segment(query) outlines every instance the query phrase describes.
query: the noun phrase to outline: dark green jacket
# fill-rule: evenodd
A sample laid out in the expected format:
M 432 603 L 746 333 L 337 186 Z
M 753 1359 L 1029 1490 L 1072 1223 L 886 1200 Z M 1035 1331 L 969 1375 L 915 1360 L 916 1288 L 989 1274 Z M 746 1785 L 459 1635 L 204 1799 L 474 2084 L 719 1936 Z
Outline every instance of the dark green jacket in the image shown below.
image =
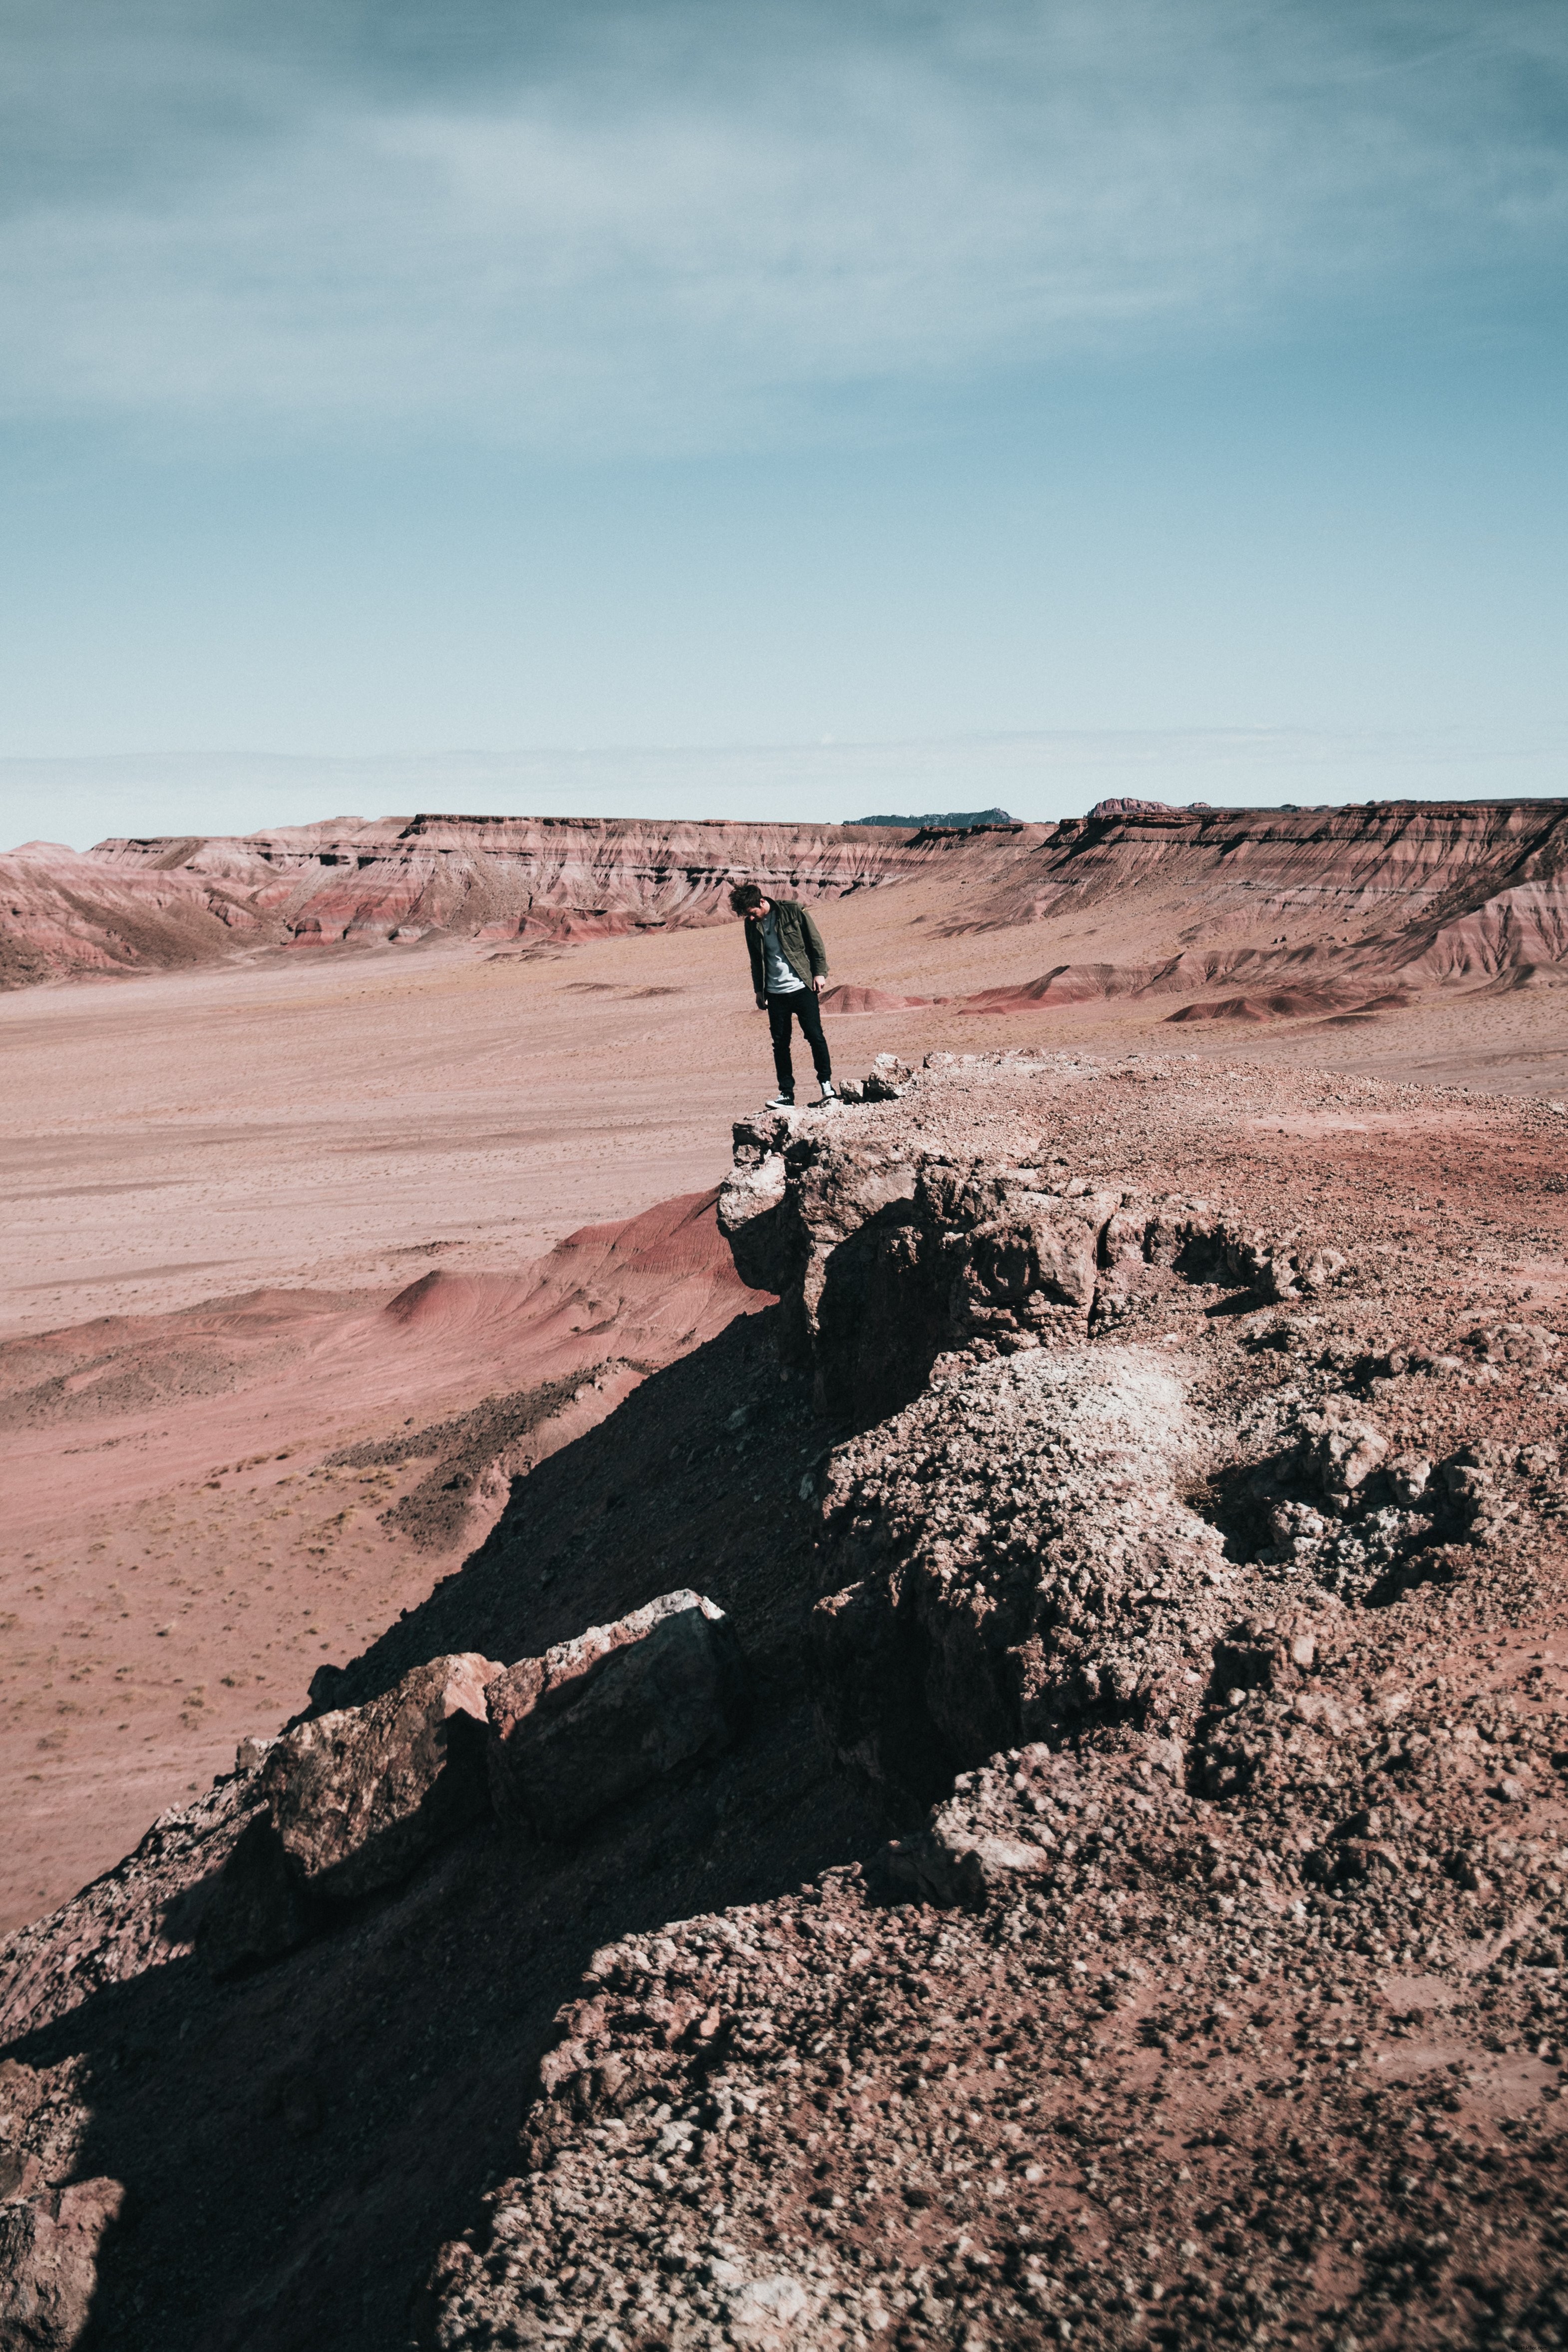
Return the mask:
M 784 961 L 808 988 L 815 977 L 827 975 L 828 964 L 821 937 L 807 909 L 796 901 L 775 898 L 769 902 L 776 919 L 778 943 Z M 754 992 L 759 998 L 766 994 L 766 978 L 762 930 L 765 917 L 747 918 L 745 934 L 750 957 Z

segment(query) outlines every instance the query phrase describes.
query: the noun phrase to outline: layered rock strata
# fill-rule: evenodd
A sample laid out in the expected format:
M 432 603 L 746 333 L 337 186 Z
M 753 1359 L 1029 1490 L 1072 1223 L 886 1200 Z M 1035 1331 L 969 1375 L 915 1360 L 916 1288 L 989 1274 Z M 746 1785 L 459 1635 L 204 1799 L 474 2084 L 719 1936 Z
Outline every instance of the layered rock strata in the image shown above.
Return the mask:
M 118 838 L 80 855 L 47 844 L 0 860 L 0 984 L 18 984 L 64 973 L 176 968 L 258 948 L 305 950 L 391 942 L 406 948 L 432 936 L 468 937 L 525 947 L 721 919 L 731 883 L 750 878 L 776 893 L 814 899 L 905 880 L 963 856 L 965 835 L 881 827 L 447 816 L 429 814 L 366 823 L 353 819 L 229 838 Z
M 1250 1020 L 1342 1013 L 1403 1003 L 1412 988 L 1556 983 L 1568 969 L 1568 803 L 1378 803 L 1347 808 L 1186 811 L 1105 803 L 1087 818 L 991 830 L 555 819 L 429 814 L 365 822 L 350 818 L 237 837 L 126 837 L 80 855 L 44 843 L 0 860 L 0 986 L 71 973 L 168 969 L 267 948 L 305 950 L 452 936 L 494 940 L 499 951 L 721 918 L 730 883 L 752 878 L 771 892 L 816 899 L 929 876 L 952 886 L 942 926 L 953 932 L 1060 920 L 1075 930 L 1085 909 L 1112 904 L 1128 934 L 1180 940 L 1173 952 L 1131 946 L 1118 962 L 1082 961 L 1082 951 L 963 1000 L 964 1010 L 993 1013 L 1131 997 L 1193 1000 L 1204 1017 Z M 889 994 L 889 1009 L 921 1001 Z
M 961 919 L 970 927 L 1050 919 L 1142 893 L 1183 904 L 1191 940 L 1177 955 L 1126 965 L 1065 964 L 1027 985 L 1035 1002 L 1139 993 L 1198 995 L 1225 985 L 1306 987 L 1348 971 L 1367 977 L 1449 983 L 1551 971 L 1568 959 L 1568 803 L 1562 801 L 1375 803 L 1350 807 L 1263 811 L 1120 809 L 1065 822 L 970 903 Z

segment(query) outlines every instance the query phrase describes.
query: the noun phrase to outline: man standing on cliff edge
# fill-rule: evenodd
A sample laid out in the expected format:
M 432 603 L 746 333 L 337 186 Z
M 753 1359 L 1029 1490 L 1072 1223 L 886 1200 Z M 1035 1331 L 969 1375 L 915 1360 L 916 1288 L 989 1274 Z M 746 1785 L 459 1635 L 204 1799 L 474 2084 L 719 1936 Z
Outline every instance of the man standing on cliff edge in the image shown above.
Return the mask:
M 817 1000 L 826 980 L 827 961 L 820 935 L 807 909 L 794 899 L 769 900 L 755 883 L 739 884 L 730 891 L 730 907 L 743 919 L 756 1004 L 768 1012 L 779 1092 L 766 1105 L 770 1109 L 793 1107 L 795 1099 L 791 1036 L 792 1018 L 797 1017 L 811 1052 L 824 1105 L 839 1100 L 831 1079 L 831 1064 Z

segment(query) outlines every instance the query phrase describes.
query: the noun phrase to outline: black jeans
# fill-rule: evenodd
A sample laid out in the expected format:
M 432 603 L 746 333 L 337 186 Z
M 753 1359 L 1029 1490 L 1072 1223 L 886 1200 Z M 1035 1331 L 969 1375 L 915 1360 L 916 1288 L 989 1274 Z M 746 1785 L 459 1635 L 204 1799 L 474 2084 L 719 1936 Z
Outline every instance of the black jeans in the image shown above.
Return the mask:
M 831 1075 L 831 1064 L 816 994 L 814 989 L 804 988 L 800 991 L 768 994 L 767 1004 L 776 1075 L 781 1093 L 794 1094 L 794 1076 L 791 1046 L 792 1015 L 798 1015 L 802 1031 L 810 1047 L 818 1082 L 826 1085 Z

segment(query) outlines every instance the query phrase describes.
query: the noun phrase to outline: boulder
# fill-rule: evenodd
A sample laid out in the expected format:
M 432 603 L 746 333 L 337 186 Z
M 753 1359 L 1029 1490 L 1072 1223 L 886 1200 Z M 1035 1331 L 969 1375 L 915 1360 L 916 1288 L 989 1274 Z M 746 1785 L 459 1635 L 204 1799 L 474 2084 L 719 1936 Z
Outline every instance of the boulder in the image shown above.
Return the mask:
M 100 2178 L 74 2183 L 61 2189 L 51 2211 L 49 2202 L 6 2202 L 0 2205 L 0 2352 L 70 2352 L 87 2328 L 97 2285 L 97 2261 L 102 2236 L 121 2213 L 125 2192 L 120 2181 Z
M 1352 1496 L 1383 1464 L 1388 1453 L 1387 1440 L 1373 1423 L 1356 1417 L 1340 1398 L 1330 1398 L 1321 1412 L 1302 1414 L 1300 1424 L 1299 1464 L 1303 1479 L 1331 1499 Z
M 537 1657 L 522 1660 L 488 1685 L 489 1779 L 496 1811 L 501 1818 L 544 1839 L 568 1838 L 615 1801 L 684 1764 L 721 1753 L 741 1734 L 746 1714 L 746 1676 L 742 1654 L 730 1620 L 713 1601 L 687 1590 L 668 1593 L 614 1624 L 595 1627 Z
M 502 1668 L 476 1654 L 458 1654 L 416 1667 L 392 1690 L 360 1707 L 334 1710 L 307 1721 L 266 1748 L 254 1775 L 259 1807 L 237 1840 L 213 1889 L 197 1933 L 208 1970 L 220 1979 L 279 1957 L 308 1938 L 331 1908 L 404 1881 L 428 1852 L 487 1811 L 485 1686 Z
M 909 1065 L 891 1053 L 883 1053 L 876 1056 L 865 1080 L 861 1082 L 860 1099 L 868 1102 L 898 1100 L 914 1084 L 914 1073 Z
M 340 1903 L 405 1880 L 427 1851 L 485 1812 L 487 1797 L 484 1764 L 485 1687 L 503 1668 L 476 1654 L 457 1654 L 418 1666 L 388 1693 L 359 1708 L 333 1710 L 299 1726 L 270 1750 L 259 1774 L 262 1792 L 292 1876 L 312 1895 Z

